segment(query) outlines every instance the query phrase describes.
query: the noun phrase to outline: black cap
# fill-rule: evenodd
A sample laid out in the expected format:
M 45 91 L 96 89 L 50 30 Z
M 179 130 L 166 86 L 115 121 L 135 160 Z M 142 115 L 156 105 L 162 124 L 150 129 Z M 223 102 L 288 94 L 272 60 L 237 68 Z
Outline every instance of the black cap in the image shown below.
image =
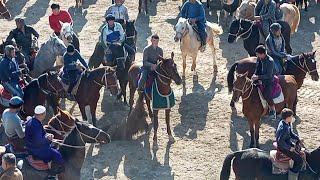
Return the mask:
M 155 34 L 150 37 L 153 39 L 159 39 L 159 36 L 156 34 Z
M 255 52 L 261 54 L 266 54 L 266 49 L 264 45 L 260 45 L 256 47 Z
M 75 51 L 75 47 L 71 44 L 72 45 L 68 45 L 67 50 L 68 53 L 74 52 Z
M 60 9 L 60 5 L 55 3 L 54 2 L 51 6 L 51 9 Z

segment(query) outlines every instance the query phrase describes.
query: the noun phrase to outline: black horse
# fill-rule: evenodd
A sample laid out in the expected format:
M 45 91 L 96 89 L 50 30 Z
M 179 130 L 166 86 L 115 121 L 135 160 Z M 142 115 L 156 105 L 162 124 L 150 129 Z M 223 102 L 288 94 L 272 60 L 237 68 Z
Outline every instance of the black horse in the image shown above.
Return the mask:
M 255 49 L 259 44 L 260 37 L 259 30 L 258 26 L 253 22 L 249 20 L 239 19 L 235 19 L 231 24 L 229 30 L 228 43 L 232 43 L 238 38 L 242 38 L 244 47 L 250 56 L 255 56 Z M 289 24 L 286 22 L 282 21 L 278 21 L 278 23 L 282 26 L 281 30 L 285 41 L 285 46 L 286 52 L 290 54 L 292 53 L 292 49 L 290 43 L 291 30 Z
M 220 175 L 220 180 L 228 180 L 230 175 L 230 171 L 231 161 L 233 160 L 232 166 L 235 176 L 237 180 L 252 180 L 256 179 L 271 180 L 287 180 L 289 175 L 285 174 L 279 175 L 272 174 L 272 162 L 268 152 L 258 149 L 254 148 L 252 149 L 248 149 L 231 153 L 225 158 L 222 169 Z M 299 176 L 299 180 L 319 180 L 320 176 L 320 147 L 310 152 L 306 152 L 306 160 L 308 165 L 307 170 L 301 172 Z

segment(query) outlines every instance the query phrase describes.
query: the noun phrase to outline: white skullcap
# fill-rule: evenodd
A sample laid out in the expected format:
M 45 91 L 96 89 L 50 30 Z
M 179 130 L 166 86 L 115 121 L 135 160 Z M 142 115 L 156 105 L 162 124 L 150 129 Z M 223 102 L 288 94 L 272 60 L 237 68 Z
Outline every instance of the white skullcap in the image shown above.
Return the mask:
M 35 107 L 34 113 L 40 115 L 38 114 L 42 114 L 46 112 L 46 108 L 44 106 L 40 105 L 39 105 Z

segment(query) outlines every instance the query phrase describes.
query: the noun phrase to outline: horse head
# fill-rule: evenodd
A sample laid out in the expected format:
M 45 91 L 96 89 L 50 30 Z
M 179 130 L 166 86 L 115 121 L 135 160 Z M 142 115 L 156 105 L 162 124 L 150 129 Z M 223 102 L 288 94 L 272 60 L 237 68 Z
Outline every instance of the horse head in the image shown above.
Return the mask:
M 234 20 L 233 20 L 229 28 L 228 42 L 231 43 L 232 43 L 237 39 L 238 35 L 241 30 L 241 21 L 240 19 L 236 19 Z
M 136 32 L 135 24 L 135 20 L 131 20 L 127 22 L 126 25 L 126 43 L 131 46 L 134 45 L 135 47 L 136 42 L 137 30 Z
M 253 82 L 247 77 L 249 72 L 247 72 L 243 74 L 238 74 L 236 75 L 236 79 L 233 84 L 233 101 L 236 102 L 240 99 L 240 95 L 241 96 L 246 92 L 248 88 L 250 88 L 251 83 L 246 83 L 249 82 Z
M 79 121 L 77 118 L 75 121 L 75 126 L 77 130 L 80 134 L 81 138 L 84 143 L 99 143 L 104 144 L 109 143 L 111 142 L 111 138 L 109 134 L 108 134 L 102 130 L 88 123 L 83 121 Z
M 187 19 L 183 18 L 179 18 L 178 22 L 177 23 L 174 27 L 174 29 L 176 33 L 174 38 L 175 42 L 177 42 L 183 38 L 188 32 L 189 30 L 188 26 L 189 24 Z
M 49 48 L 48 46 L 48 50 L 54 51 L 53 52 L 56 57 L 57 56 L 63 56 L 66 51 L 67 48 L 66 47 L 63 41 L 60 39 L 55 35 L 51 36 L 50 37 L 50 38 L 48 42 L 47 41 Z
M 174 58 L 174 54 L 172 51 L 170 58 L 166 59 L 160 56 L 159 57 L 160 62 L 157 67 L 161 69 L 159 70 L 165 73 L 163 75 L 169 79 L 170 79 L 174 80 L 177 85 L 180 85 L 182 82 L 182 80 L 179 74 L 177 69 L 177 65 L 175 63 L 173 59 Z
M 65 92 L 62 84 L 59 80 L 59 77 L 57 72 L 55 71 L 47 71 L 44 76 L 46 77 L 46 82 L 47 86 L 46 89 L 49 93 L 50 94 L 60 97 L 61 97 L 65 96 Z
M 312 80 L 317 81 L 319 80 L 319 76 L 317 70 L 315 55 L 316 51 L 312 52 L 306 53 L 302 53 L 302 55 L 304 59 L 303 67 L 306 68 L 306 69 L 310 76 L 311 76 Z
M 117 95 L 119 91 L 119 85 L 118 80 L 116 74 L 116 68 L 118 67 L 113 67 L 105 66 L 103 67 L 94 69 L 88 73 L 88 78 L 92 81 L 97 85 L 101 87 L 104 86 L 105 86 L 106 89 L 110 90 L 111 94 L 113 95 Z
M 73 41 L 73 32 L 74 34 L 72 24 L 67 22 L 65 23 L 61 23 L 63 22 L 59 21 L 61 25 L 61 29 L 60 33 L 62 37 L 62 38 L 66 39 L 68 43 L 72 43 Z

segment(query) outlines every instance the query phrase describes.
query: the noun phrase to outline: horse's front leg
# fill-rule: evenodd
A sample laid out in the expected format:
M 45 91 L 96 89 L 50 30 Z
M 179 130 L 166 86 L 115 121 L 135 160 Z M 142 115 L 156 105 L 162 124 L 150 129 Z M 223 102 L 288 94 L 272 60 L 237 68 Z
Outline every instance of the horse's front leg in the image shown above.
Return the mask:
M 169 141 L 170 143 L 174 143 L 175 141 L 175 140 L 172 134 L 170 124 L 170 113 L 171 109 L 167 109 L 166 111 L 165 109 L 165 116 L 167 129 L 167 133 L 169 137 Z
M 131 112 L 133 107 L 134 101 L 134 96 L 136 89 L 136 87 L 132 84 L 134 84 L 130 79 L 129 86 L 130 91 L 129 104 L 129 108 L 130 106 L 129 114 Z
M 145 98 L 147 106 L 150 119 L 152 119 L 154 116 L 153 112 L 151 108 L 151 102 L 149 98 L 145 96 Z
M 154 110 L 153 113 L 154 116 L 153 121 L 154 135 L 153 139 L 155 146 L 157 143 L 157 137 L 158 123 L 158 110 Z
M 253 120 L 248 118 L 249 127 L 250 131 L 250 137 L 251 135 L 250 139 L 251 138 L 249 147 L 252 148 L 254 147 L 254 140 L 255 136 L 254 131 L 254 125 Z
M 214 72 L 218 72 L 218 70 L 216 62 L 216 49 L 214 44 L 214 40 L 215 39 L 211 38 L 210 39 L 209 43 L 208 43 L 211 49 L 213 57 L 213 66 Z
M 96 120 L 97 122 L 96 115 L 96 109 L 98 100 L 94 100 L 96 101 L 92 101 L 94 102 L 90 104 L 90 110 L 92 118 L 92 122 L 93 126 L 96 126 Z
M 259 133 L 260 125 L 260 121 L 257 121 L 255 124 L 255 140 L 256 146 L 254 147 L 259 148 L 260 148 L 259 139 Z
M 85 110 L 85 105 L 83 104 L 79 104 L 79 107 L 83 120 L 87 121 L 87 118 Z
M 186 62 L 187 54 L 186 53 L 182 53 L 182 57 L 183 69 L 182 79 L 185 80 L 185 74 L 186 66 Z
M 192 57 L 192 64 L 191 71 L 194 71 L 194 74 L 196 74 L 196 63 L 197 53 L 193 56 Z

